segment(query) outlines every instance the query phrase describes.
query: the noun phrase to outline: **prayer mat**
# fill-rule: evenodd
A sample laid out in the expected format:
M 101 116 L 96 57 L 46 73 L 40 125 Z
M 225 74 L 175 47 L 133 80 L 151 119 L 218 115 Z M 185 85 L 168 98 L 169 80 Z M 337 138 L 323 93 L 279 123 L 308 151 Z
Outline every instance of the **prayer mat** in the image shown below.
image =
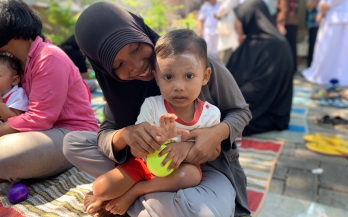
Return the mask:
M 247 179 L 247 191 L 249 208 L 253 214 L 253 217 L 255 217 L 262 207 L 264 201 L 266 197 L 272 178 L 275 166 L 280 154 L 284 143 L 268 140 L 262 140 L 250 138 L 242 138 L 241 143 L 238 148 L 240 155 L 239 160 L 241 165 L 245 172 Z

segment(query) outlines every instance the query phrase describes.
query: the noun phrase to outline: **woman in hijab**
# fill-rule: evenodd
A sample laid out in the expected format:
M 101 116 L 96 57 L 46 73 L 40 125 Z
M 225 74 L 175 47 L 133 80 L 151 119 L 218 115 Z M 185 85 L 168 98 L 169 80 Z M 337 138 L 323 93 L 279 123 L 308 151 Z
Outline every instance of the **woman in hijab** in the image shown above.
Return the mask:
M 155 62 L 153 48 L 158 38 L 157 34 L 145 25 L 142 18 L 127 11 L 117 4 L 108 2 L 98 2 L 87 8 L 80 16 L 76 25 L 75 34 L 78 45 L 91 63 L 96 73 L 96 77 L 105 96 L 107 103 L 104 110 L 105 121 L 101 125 L 98 134 L 93 132 L 83 132 L 70 134 L 65 137 L 63 151 L 68 160 L 79 168 L 95 177 L 113 169 L 117 164 L 121 164 L 131 157 L 130 147 L 146 155 L 159 149 L 160 145 L 153 139 L 155 135 L 149 123 L 142 123 L 134 125 L 144 99 L 150 96 L 160 95 L 159 89 L 152 74 Z M 249 109 L 238 87 L 230 73 L 218 60 L 209 58 L 207 67 L 212 67 L 212 73 L 209 83 L 203 87 L 199 98 L 215 105 L 219 108 L 222 114 L 221 124 L 208 129 L 193 130 L 183 141 L 194 138 L 195 144 L 185 159 L 190 164 L 201 164 L 203 176 L 201 183 L 193 188 L 183 189 L 176 192 L 160 192 L 143 195 L 135 201 L 128 211 L 129 216 L 221 216 L 250 215 L 247 203 L 245 174 L 238 161 L 238 151 L 234 141 L 251 118 Z M 220 144 L 223 150 L 219 156 L 214 156 L 213 151 Z M 115 205 L 113 199 L 105 206 L 105 210 L 111 210 Z M 85 208 L 93 202 L 93 196 L 91 201 L 85 199 Z M 98 211 L 99 207 L 93 210 Z
M 276 130 L 284 130 L 288 128 L 292 98 L 292 89 L 293 61 L 289 45 L 286 40 L 277 30 L 273 22 L 266 5 L 263 1 L 257 0 L 249 0 L 238 6 L 235 10 L 237 18 L 236 27 L 239 35 L 244 35 L 245 39 L 237 50 L 233 54 L 228 62 L 227 67 L 230 71 L 235 79 L 246 101 L 250 106 L 253 118 L 245 128 L 243 132 L 243 136 Z

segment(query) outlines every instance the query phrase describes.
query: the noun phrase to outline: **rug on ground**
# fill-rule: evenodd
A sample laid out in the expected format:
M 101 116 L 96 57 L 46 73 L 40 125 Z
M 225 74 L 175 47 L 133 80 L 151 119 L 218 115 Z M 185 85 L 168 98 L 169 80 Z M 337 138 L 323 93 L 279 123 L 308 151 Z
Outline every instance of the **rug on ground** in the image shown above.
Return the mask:
M 247 189 L 249 208 L 253 213 L 253 217 L 255 217 L 260 210 L 268 192 L 274 169 L 282 148 L 283 143 L 269 140 L 264 140 L 249 138 L 243 138 L 239 147 L 240 159 L 239 157 L 240 163 L 244 170 L 247 177 Z
M 74 167 L 66 172 L 54 178 L 32 183 L 29 181 L 23 183 L 27 185 L 29 190 L 29 194 L 28 199 L 18 204 L 14 205 L 9 201 L 6 195 L 0 193 L 0 217 L 40 217 L 44 216 L 55 217 L 74 217 L 89 216 L 83 210 L 83 203 L 84 195 L 90 191 L 91 191 L 93 178 L 85 173 Z

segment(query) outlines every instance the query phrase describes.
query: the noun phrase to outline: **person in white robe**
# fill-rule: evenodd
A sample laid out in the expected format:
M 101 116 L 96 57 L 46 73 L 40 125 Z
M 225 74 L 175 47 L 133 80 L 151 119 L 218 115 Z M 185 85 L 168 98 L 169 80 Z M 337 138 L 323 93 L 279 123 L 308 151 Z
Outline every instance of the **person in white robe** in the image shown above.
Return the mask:
M 218 20 L 217 28 L 218 40 L 217 45 L 217 49 L 219 53 L 220 59 L 222 63 L 226 64 L 230 57 L 233 51 L 237 48 L 239 44 L 238 39 L 238 35 L 235 29 L 234 23 L 235 21 L 235 14 L 233 9 L 239 4 L 239 0 L 224 0 L 221 4 L 215 16 Z
M 306 80 L 313 83 L 324 85 L 329 85 L 331 79 L 338 79 L 341 86 L 348 86 L 348 0 L 321 0 L 319 4 L 319 12 L 318 17 L 321 18 L 319 29 L 315 46 L 314 51 L 313 61 L 310 67 L 303 71 L 302 73 Z
M 218 54 L 218 35 L 216 30 L 218 21 L 214 16 L 214 15 L 218 10 L 220 6 L 220 2 L 217 2 L 217 0 L 209 0 L 202 5 L 199 11 L 198 19 L 199 21 L 198 31 L 198 35 L 199 35 L 204 38 L 207 44 L 207 48 L 208 52 Z

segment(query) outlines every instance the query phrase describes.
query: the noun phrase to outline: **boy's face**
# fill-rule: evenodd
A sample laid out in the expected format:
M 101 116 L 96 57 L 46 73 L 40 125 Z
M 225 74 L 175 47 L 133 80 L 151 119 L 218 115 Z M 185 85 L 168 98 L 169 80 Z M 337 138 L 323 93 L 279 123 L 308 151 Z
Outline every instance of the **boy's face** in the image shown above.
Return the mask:
M 157 61 L 155 78 L 160 89 L 162 96 L 170 103 L 173 108 L 178 107 L 185 107 L 191 105 L 194 101 L 199 95 L 201 91 L 201 86 L 206 85 L 209 80 L 211 72 L 211 68 L 206 68 L 206 65 L 200 57 L 190 52 L 185 52 L 185 53 L 169 58 L 163 59 L 158 56 L 156 57 Z
M 4 64 L 0 64 L 0 95 L 2 96 L 12 89 L 12 87 L 18 84 L 20 79 L 18 75 L 17 76 L 14 70 L 12 70 L 5 65 Z

